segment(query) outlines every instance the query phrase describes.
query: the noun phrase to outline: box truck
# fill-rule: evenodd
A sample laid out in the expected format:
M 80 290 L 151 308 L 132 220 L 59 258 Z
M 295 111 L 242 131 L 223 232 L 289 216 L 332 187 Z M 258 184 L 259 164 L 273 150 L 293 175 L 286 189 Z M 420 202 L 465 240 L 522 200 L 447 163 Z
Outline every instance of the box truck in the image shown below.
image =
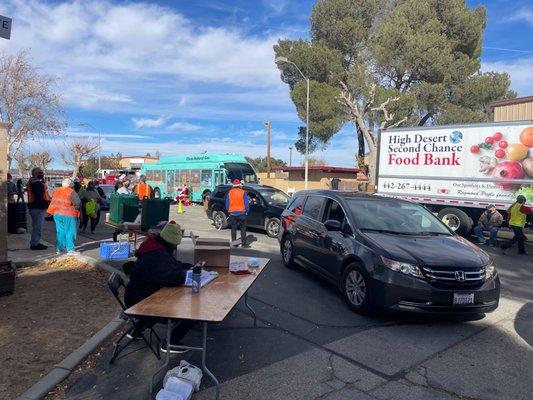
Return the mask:
M 494 204 L 497 209 L 505 212 L 519 194 L 525 195 L 528 204 L 533 204 L 533 121 L 513 121 L 511 122 L 423 127 L 400 128 L 384 130 L 379 137 L 377 165 L 377 190 L 379 194 L 403 198 L 423 204 L 432 211 L 453 230 L 463 235 L 470 231 L 487 205 Z

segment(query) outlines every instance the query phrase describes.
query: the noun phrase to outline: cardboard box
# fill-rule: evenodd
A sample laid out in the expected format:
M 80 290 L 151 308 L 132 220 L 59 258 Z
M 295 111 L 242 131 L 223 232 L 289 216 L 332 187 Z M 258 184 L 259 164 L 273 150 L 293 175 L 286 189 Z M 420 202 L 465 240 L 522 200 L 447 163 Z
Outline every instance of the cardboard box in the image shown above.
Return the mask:
M 194 263 L 202 261 L 206 262 L 206 267 L 210 267 L 229 268 L 230 260 L 230 241 L 225 239 L 211 238 L 197 238 L 192 235 L 194 246 Z

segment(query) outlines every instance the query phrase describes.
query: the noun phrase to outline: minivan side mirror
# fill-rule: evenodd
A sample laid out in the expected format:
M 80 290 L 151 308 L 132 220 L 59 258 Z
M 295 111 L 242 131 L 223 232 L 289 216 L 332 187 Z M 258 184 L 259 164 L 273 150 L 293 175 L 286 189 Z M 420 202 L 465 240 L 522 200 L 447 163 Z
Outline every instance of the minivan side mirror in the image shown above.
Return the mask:
M 342 226 L 340 222 L 336 220 L 328 220 L 324 222 L 324 225 L 328 232 L 329 231 L 342 231 Z

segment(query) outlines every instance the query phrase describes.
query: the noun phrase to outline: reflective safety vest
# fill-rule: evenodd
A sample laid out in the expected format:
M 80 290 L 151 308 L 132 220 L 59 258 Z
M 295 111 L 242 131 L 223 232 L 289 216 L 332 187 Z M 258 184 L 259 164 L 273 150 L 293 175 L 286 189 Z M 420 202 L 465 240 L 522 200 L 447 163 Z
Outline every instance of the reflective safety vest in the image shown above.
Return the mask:
M 28 199 L 28 203 L 32 203 L 36 201 L 35 195 L 32 190 L 30 182 L 28 182 L 27 187 L 26 187 Z M 42 182 L 43 188 L 43 198 L 46 202 L 51 200 L 49 195 L 47 186 L 45 182 Z
M 245 197 L 246 195 L 245 191 L 241 188 L 231 188 L 227 195 L 228 197 L 228 205 L 227 210 L 230 214 L 235 213 L 245 213 L 246 211 Z
M 59 215 L 75 217 L 79 217 L 80 213 L 79 212 L 72 203 L 71 196 L 75 189 L 68 187 L 62 187 L 56 189 L 53 194 L 52 199 L 47 212 L 52 215 L 58 214 Z
M 524 227 L 526 223 L 526 214 L 520 211 L 520 208 L 524 205 L 519 203 L 516 203 L 510 207 L 508 211 L 510 215 L 509 224 L 509 225 L 517 227 Z
M 145 198 L 146 197 L 150 198 L 151 196 L 151 190 L 152 192 L 150 185 L 141 182 L 136 185 L 135 189 L 135 193 L 141 200 Z

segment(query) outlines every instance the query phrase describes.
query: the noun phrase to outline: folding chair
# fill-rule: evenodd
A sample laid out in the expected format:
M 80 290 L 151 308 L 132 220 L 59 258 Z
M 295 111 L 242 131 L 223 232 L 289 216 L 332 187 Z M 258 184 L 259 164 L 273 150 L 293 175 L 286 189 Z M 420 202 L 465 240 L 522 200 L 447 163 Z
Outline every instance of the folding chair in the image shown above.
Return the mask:
M 112 357 L 109 362 L 110 364 L 114 362 L 118 355 L 135 339 L 135 335 L 139 335 L 145 343 L 155 355 L 160 360 L 159 345 L 161 340 L 151 325 L 149 325 L 143 328 L 140 320 L 129 316 L 124 313 L 126 307 L 120 296 L 121 289 L 125 290 L 125 284 L 123 279 L 118 273 L 114 272 L 109 278 L 108 283 L 109 288 L 120 305 L 122 309 L 121 318 L 129 322 L 131 326 L 118 340 L 115 345 L 114 351 Z M 146 337 L 144 332 L 146 329 L 150 329 L 150 334 L 149 339 Z M 152 337 L 155 336 L 157 340 L 155 348 L 152 345 Z M 122 346 L 121 343 L 124 339 L 128 340 Z

